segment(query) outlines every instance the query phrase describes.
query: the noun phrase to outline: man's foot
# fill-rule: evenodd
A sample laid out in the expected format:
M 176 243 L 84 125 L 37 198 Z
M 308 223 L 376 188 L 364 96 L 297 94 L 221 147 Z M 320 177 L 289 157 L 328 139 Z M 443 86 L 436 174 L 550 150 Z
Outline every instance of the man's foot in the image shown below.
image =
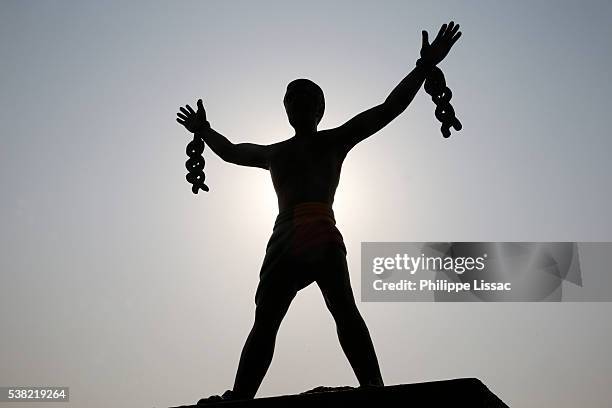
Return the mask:
M 384 384 L 376 383 L 367 383 L 369 384 L 364 384 L 359 386 L 358 389 L 361 390 L 370 390 L 384 387 Z
M 196 405 L 204 405 L 219 402 L 228 401 L 239 400 L 243 399 L 231 390 L 226 390 L 222 396 L 216 395 L 211 396 L 207 398 L 203 398 L 198 401 Z

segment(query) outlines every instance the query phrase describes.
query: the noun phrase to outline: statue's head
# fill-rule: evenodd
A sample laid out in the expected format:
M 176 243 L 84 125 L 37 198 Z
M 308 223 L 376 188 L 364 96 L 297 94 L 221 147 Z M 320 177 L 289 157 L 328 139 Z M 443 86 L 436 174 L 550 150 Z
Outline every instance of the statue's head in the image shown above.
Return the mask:
M 286 93 L 283 101 L 288 118 L 291 126 L 295 128 L 302 127 L 311 127 L 313 123 L 316 127 L 322 118 L 325 107 L 324 95 L 322 89 L 315 83 L 307 79 L 296 79 L 288 84 Z

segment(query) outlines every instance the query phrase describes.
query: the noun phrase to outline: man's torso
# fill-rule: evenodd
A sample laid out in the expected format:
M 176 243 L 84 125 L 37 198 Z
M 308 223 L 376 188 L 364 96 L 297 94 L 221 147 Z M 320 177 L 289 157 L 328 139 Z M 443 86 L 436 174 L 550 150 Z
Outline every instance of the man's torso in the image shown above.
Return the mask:
M 339 182 L 341 167 L 345 156 L 334 141 L 333 132 L 323 130 L 311 136 L 294 137 L 272 146 L 272 150 L 269 167 L 274 187 L 278 198 L 280 212 L 302 202 L 325 202 L 332 206 L 335 192 Z

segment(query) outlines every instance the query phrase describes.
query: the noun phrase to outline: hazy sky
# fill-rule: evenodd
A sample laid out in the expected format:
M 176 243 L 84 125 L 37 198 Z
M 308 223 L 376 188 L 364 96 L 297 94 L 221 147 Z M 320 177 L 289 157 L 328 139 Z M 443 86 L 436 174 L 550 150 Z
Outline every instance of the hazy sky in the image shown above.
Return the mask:
M 345 238 L 354 292 L 359 300 L 361 241 L 612 241 L 610 111 L 612 47 L 612 2 L 565 1 L 339 2 L 233 2 L 1 1 L 0 6 L 0 178 L 1 182 L 0 385 L 67 385 L 73 407 L 159 407 L 191 403 L 231 388 L 242 347 L 252 323 L 259 269 L 278 208 L 267 171 L 227 164 L 205 150 L 208 193 L 193 195 L 185 178 L 185 146 L 191 137 L 174 121 L 178 106 L 202 97 L 212 126 L 234 142 L 272 143 L 293 136 L 281 103 L 287 82 L 302 76 L 316 81 L 326 93 L 326 113 L 319 128 L 336 127 L 355 114 L 383 101 L 418 59 L 422 28 L 433 37 L 442 23 L 455 19 L 464 34 L 441 66 L 454 95 L 453 104 L 465 129 L 443 140 L 430 98 L 422 90 L 408 110 L 381 132 L 356 147 L 346 160 L 334 207 L 338 225 Z M 611 304 L 603 303 L 492 304 L 358 303 L 369 327 L 387 385 L 477 376 L 512 407 L 606 407 L 612 402 Z M 273 362 L 257 396 L 299 392 L 321 385 L 358 385 L 338 342 L 335 327 L 315 284 L 299 293 L 280 329 Z

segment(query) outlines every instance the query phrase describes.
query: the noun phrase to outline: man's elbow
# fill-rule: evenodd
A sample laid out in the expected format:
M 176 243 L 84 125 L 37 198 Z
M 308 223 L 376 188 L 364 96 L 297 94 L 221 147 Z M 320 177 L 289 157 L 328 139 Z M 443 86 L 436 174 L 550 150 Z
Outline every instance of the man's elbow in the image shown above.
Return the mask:
M 226 162 L 235 164 L 239 161 L 239 157 L 236 146 L 234 144 L 230 143 L 222 148 L 223 149 L 219 149 L 217 153 L 220 158 Z

